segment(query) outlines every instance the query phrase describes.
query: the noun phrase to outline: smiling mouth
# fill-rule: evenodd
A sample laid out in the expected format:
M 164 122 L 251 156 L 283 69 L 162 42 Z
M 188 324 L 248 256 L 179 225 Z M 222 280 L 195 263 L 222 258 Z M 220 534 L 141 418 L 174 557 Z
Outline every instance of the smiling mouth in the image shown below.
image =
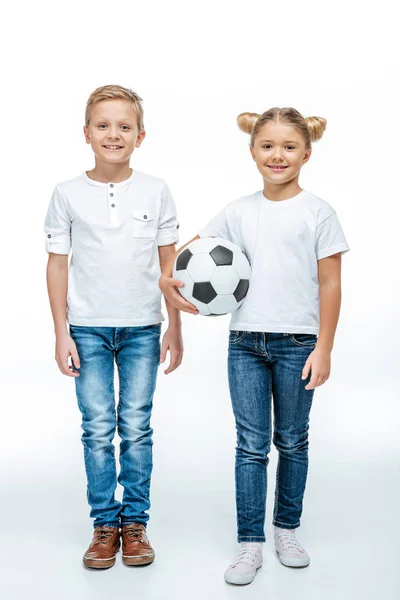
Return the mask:
M 273 170 L 280 171 L 282 171 L 289 167 L 285 166 L 273 165 L 267 165 L 267 167 Z
M 102 146 L 106 148 L 106 149 L 113 150 L 118 150 L 123 148 L 123 146 L 115 145 L 104 145 Z

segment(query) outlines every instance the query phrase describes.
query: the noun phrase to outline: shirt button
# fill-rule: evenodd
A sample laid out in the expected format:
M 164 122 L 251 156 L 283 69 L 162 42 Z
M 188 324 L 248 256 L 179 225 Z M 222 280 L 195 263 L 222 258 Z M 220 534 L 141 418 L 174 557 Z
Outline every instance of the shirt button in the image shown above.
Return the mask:
M 46 236 L 49 238 L 51 238 L 51 235 L 49 234 Z
M 111 204 L 111 207 L 115 207 L 115 204 Z
M 110 196 L 113 197 L 115 195 L 112 193 L 110 193 Z
M 147 215 L 144 215 L 143 218 L 146 219 L 148 218 Z
M 112 189 L 114 186 L 114 184 L 111 183 L 110 186 Z

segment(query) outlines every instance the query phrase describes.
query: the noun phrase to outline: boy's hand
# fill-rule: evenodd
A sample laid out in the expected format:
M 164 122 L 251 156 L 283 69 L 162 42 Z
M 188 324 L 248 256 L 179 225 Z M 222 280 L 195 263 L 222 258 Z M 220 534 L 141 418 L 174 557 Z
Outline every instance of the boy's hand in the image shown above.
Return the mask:
M 182 295 L 178 292 L 177 288 L 184 286 L 184 283 L 174 278 L 163 275 L 160 279 L 159 286 L 163 294 L 170 304 L 179 310 L 190 313 L 195 315 L 199 313 L 198 309 L 192 304 L 185 300 Z
M 306 390 L 311 390 L 325 383 L 330 376 L 331 360 L 329 351 L 325 351 L 317 348 L 309 355 L 302 372 L 302 379 L 306 379 L 308 376 L 311 368 L 311 378 L 309 382 L 305 387 Z
M 163 337 L 160 358 L 160 362 L 164 364 L 168 349 L 170 353 L 170 363 L 168 367 L 163 373 L 168 374 L 175 370 L 181 364 L 183 355 L 183 342 L 180 327 L 175 327 L 173 328 L 168 328 Z
M 56 336 L 56 353 L 55 358 L 61 372 L 65 375 L 72 377 L 78 377 L 79 374 L 68 362 L 69 357 L 71 356 L 76 368 L 80 369 L 80 360 L 75 343 L 68 333 L 66 331 L 65 334 L 59 335 Z

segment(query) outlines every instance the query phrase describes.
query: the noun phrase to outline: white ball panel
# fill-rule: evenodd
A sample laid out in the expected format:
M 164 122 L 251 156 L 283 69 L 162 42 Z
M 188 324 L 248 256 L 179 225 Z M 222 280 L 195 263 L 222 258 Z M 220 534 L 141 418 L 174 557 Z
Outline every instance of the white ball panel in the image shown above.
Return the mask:
M 209 254 L 195 254 L 190 260 L 188 265 L 187 270 L 190 276 L 194 282 L 209 282 L 211 278 L 216 267 L 215 263 Z
M 235 269 L 232 268 L 232 266 L 217 266 L 213 274 L 210 282 L 217 293 L 218 294 L 233 294 L 236 289 L 239 282 L 239 277 Z
M 209 303 L 208 306 L 211 312 L 217 314 L 223 314 L 227 313 L 232 312 L 237 309 L 239 305 L 233 295 L 229 294 L 230 295 L 221 295 L 217 296 L 214 300 Z
M 249 263 L 245 255 L 241 252 L 235 252 L 233 256 L 233 263 L 232 265 L 238 274 L 240 279 L 251 279 L 251 268 Z

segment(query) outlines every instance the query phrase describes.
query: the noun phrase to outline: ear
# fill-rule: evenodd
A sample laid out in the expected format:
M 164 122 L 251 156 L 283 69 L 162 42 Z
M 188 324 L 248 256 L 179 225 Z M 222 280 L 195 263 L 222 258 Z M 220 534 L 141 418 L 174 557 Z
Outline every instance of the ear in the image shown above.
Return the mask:
M 85 125 L 83 128 L 86 144 L 90 144 L 90 140 L 88 127 Z
M 146 135 L 146 131 L 144 129 L 143 131 L 139 133 L 135 146 L 138 148 L 139 148 L 142 142 Z
M 250 145 L 249 147 L 251 155 L 253 160 L 256 161 L 255 153 L 254 152 L 254 148 Z
M 310 148 L 306 150 L 303 159 L 303 165 L 307 163 L 309 160 L 311 156 L 312 152 L 312 148 L 310 146 Z

